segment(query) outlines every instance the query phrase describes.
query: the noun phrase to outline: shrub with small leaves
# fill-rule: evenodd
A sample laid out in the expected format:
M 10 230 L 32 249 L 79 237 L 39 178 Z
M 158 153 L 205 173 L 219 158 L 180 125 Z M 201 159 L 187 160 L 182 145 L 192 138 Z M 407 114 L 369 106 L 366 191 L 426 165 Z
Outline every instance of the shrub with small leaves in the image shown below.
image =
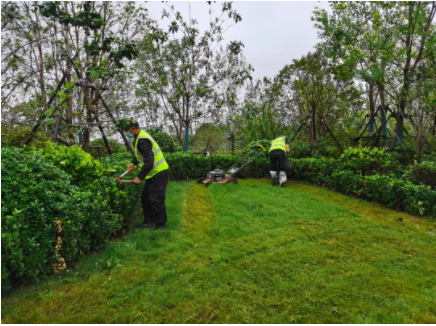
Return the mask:
M 431 189 L 436 190 L 436 162 L 428 161 L 424 161 L 423 163 L 417 164 L 412 165 L 407 171 L 405 176 L 411 180 L 415 184 L 422 184 L 427 185 L 431 187 Z
M 395 174 L 397 175 L 401 173 L 401 169 L 398 161 L 394 159 L 390 153 L 386 152 L 382 149 L 372 148 L 360 148 L 348 147 L 338 160 L 338 169 L 342 171 L 352 171 L 356 173 L 364 175 L 383 174 Z
M 35 151 L 24 151 L 16 149 L 2 149 L 2 193 L 2 263 L 13 278 L 25 278 L 50 273 L 52 269 L 51 264 L 61 257 L 71 259 L 77 255 L 79 251 L 84 250 L 89 244 L 81 242 L 80 233 L 86 214 L 89 203 L 85 195 L 78 187 L 71 185 L 68 175 L 52 164 L 46 161 L 40 153 Z M 58 234 L 55 224 L 56 220 L 62 221 L 63 226 L 62 235 L 63 241 L 61 252 L 56 252 L 55 247 Z M 77 238 L 77 242 L 71 241 Z
M 79 148 L 50 145 L 45 153 L 33 150 L 2 149 L 2 267 L 6 272 L 2 274 L 2 283 L 8 284 L 8 279 L 4 279 L 8 274 L 15 279 L 27 279 L 52 272 L 54 264 L 61 258 L 68 264 L 91 250 L 100 248 L 106 244 L 112 234 L 131 222 L 140 202 L 141 185 L 115 183 L 100 177 L 104 175 L 115 177 L 125 170 L 129 162 L 122 153 L 117 157 L 110 157 L 101 164 Z

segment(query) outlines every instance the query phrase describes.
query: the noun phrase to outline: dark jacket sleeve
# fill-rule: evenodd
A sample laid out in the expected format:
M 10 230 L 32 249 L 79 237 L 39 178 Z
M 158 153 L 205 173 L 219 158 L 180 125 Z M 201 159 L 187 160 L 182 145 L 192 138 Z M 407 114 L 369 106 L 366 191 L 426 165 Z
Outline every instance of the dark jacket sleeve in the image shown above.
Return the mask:
M 138 173 L 137 177 L 142 180 L 145 179 L 145 178 L 152 169 L 154 164 L 154 155 L 151 149 L 152 148 L 152 144 L 150 140 L 141 138 L 143 139 L 139 139 L 137 147 L 138 151 L 143 155 L 144 159 L 143 165 L 140 172 Z M 138 162 L 136 158 L 132 161 L 133 164 L 138 165 Z

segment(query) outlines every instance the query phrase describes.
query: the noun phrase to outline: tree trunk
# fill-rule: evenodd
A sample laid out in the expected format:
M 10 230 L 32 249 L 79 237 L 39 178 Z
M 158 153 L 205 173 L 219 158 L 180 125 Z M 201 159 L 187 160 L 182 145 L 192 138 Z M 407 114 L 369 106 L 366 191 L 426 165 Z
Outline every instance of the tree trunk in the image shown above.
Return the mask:
M 401 146 L 402 146 L 404 142 L 404 132 L 403 134 L 404 128 L 404 119 L 403 115 L 400 111 L 395 114 L 396 124 L 391 147 L 394 148 L 396 147 L 396 141 L 397 139 L 400 145 Z
M 186 108 L 185 125 L 185 152 L 188 152 L 189 150 L 189 97 L 186 98 L 186 104 L 185 102 Z
M 83 134 L 82 147 L 83 151 L 87 151 L 88 146 L 89 148 L 90 138 L 90 132 L 88 126 L 85 126 L 83 130 Z
M 72 96 L 69 96 L 66 103 L 67 104 L 66 117 L 65 121 L 67 125 L 68 139 L 71 146 L 75 143 L 74 135 L 72 129 L 73 115 L 72 117 L 73 105 L 73 100 Z M 72 60 L 67 60 L 66 71 L 66 82 L 71 82 L 72 80 L 71 74 L 72 64 Z M 64 34 L 64 39 L 65 41 L 68 58 L 71 58 L 71 52 L 68 34 L 69 31 L 65 31 Z M 64 6 L 66 7 L 66 5 L 64 2 Z
M 315 123 L 314 119 L 315 119 L 314 115 L 314 111 L 312 110 L 310 114 L 309 131 L 309 141 L 312 155 L 313 154 L 314 154 L 315 133 Z
M 383 138 L 383 147 L 388 147 L 387 130 L 387 128 L 388 124 L 386 123 L 387 117 L 386 113 L 387 113 L 385 102 L 384 84 L 383 83 L 377 88 L 379 88 L 380 102 L 381 104 L 380 109 L 381 123 L 384 124 L 381 135 Z
M 125 143 L 126 147 L 131 153 L 133 157 L 134 159 L 135 157 L 135 153 L 133 148 L 125 135 L 123 130 L 118 130 Z M 115 118 L 109 109 L 108 105 L 106 103 L 101 95 L 99 93 L 98 97 L 101 101 L 106 111 L 114 124 L 115 126 L 117 122 L 116 122 Z
M 188 121 L 186 122 L 185 123 L 185 142 L 184 151 L 187 152 L 189 151 L 189 121 Z
M 372 134 L 374 131 L 375 106 L 374 97 L 374 87 L 371 83 L 369 86 L 369 107 L 370 105 L 369 123 L 368 128 L 369 134 Z
M 417 147 L 417 154 L 416 158 L 418 163 L 420 163 L 422 162 L 422 158 L 424 153 L 424 149 L 426 144 L 426 140 L 424 136 L 423 138 L 423 135 L 420 135 L 418 140 Z

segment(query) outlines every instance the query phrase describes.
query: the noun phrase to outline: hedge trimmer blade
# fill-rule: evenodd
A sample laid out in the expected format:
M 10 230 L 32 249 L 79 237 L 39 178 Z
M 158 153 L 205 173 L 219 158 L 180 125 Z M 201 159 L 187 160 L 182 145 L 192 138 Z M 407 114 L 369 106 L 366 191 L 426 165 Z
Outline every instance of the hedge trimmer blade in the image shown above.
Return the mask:
M 131 171 L 135 169 L 135 167 L 131 168 L 130 168 L 125 172 L 119 176 L 115 178 L 105 177 L 107 176 L 100 176 L 103 178 L 111 181 L 112 182 L 133 182 L 133 180 L 122 180 L 123 176 L 130 172 Z

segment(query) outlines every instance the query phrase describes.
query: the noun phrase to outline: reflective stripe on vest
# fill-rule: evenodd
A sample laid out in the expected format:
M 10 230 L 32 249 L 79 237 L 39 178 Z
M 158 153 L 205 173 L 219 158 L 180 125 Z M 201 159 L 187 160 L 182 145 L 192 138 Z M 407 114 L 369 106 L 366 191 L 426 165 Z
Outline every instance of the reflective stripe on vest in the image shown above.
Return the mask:
M 276 139 L 271 142 L 271 147 L 269 151 L 270 152 L 273 150 L 278 150 L 276 149 L 282 150 L 286 152 L 286 147 L 285 138 L 284 136 Z
M 151 136 L 145 131 L 141 130 L 137 137 L 135 141 L 135 155 L 138 161 L 141 168 L 143 164 L 143 158 L 142 154 L 138 151 L 137 147 L 139 139 L 149 139 L 152 144 L 152 149 L 154 156 L 154 164 L 152 169 L 145 178 L 147 179 L 151 178 L 158 173 L 167 169 L 170 169 L 159 146 Z

